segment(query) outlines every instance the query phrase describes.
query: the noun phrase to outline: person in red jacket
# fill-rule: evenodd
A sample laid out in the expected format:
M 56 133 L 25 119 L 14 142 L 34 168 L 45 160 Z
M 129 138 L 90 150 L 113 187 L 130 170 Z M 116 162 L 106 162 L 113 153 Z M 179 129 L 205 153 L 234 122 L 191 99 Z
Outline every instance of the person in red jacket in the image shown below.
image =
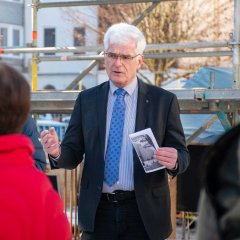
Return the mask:
M 0 63 L 0 167 L 1 171 L 0 176 L 0 240 L 7 240 L 71 240 L 71 235 L 70 226 L 66 215 L 63 210 L 63 204 L 58 194 L 53 188 L 49 180 L 46 175 L 34 167 L 34 161 L 32 156 L 34 149 L 31 140 L 20 133 L 29 113 L 30 105 L 30 88 L 24 77 L 14 69 L 6 64 Z

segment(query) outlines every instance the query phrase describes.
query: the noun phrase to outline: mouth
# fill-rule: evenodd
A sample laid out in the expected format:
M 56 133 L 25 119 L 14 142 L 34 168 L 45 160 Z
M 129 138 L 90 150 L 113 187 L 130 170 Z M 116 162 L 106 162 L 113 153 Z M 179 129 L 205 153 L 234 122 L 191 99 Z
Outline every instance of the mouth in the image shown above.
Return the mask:
M 121 74 L 123 72 L 117 71 L 113 71 L 114 74 Z

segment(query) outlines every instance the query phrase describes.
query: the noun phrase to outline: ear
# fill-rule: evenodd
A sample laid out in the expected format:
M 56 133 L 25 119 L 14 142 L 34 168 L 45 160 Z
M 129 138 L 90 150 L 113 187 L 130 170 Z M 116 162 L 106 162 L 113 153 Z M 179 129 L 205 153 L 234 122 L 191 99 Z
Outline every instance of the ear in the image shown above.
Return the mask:
M 137 69 L 139 70 L 140 69 L 142 64 L 144 60 L 144 55 L 142 54 L 139 56 L 138 57 L 137 62 L 138 60 L 138 65 Z

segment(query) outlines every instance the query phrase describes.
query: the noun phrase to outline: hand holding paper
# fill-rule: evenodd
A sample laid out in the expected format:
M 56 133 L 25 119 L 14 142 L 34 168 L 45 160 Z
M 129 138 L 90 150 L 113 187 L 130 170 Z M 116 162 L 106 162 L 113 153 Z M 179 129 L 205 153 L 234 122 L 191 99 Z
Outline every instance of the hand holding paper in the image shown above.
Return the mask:
M 161 147 L 157 149 L 154 154 L 154 158 L 158 159 L 162 165 L 171 170 L 171 169 L 175 169 L 176 167 L 178 155 L 177 154 L 177 150 L 175 148 L 167 147 Z
M 143 167 L 146 173 L 147 173 L 159 170 L 165 168 L 165 166 L 161 164 L 159 160 L 154 157 L 155 155 L 156 149 L 159 149 L 158 145 L 154 136 L 151 129 L 149 128 L 144 130 L 143 130 L 129 135 L 129 136 L 138 156 Z

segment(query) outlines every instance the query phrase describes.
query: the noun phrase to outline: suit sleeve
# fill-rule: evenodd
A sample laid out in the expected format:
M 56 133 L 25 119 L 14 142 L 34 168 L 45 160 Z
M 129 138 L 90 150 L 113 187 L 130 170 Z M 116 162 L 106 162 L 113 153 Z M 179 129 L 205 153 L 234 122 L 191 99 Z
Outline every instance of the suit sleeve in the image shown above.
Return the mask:
M 75 103 L 75 104 L 71 117 L 68 127 L 63 140 L 61 144 L 61 153 L 58 159 L 54 160 L 50 155 L 49 158 L 50 164 L 52 169 L 58 168 L 73 169 L 78 166 L 78 165 L 83 159 L 84 151 L 85 151 L 83 134 L 82 127 L 82 121 L 81 116 L 82 118 L 81 107 L 81 93 L 80 93 Z
M 175 176 L 185 171 L 187 168 L 189 164 L 189 154 L 188 150 L 186 146 L 185 137 L 180 117 L 180 111 L 178 102 L 176 96 L 174 95 L 171 102 L 168 114 L 167 123 L 167 129 L 164 141 L 164 146 L 170 146 L 175 148 L 178 152 L 178 158 L 177 160 L 178 166 L 176 170 L 168 170 L 168 173 L 173 176 Z

